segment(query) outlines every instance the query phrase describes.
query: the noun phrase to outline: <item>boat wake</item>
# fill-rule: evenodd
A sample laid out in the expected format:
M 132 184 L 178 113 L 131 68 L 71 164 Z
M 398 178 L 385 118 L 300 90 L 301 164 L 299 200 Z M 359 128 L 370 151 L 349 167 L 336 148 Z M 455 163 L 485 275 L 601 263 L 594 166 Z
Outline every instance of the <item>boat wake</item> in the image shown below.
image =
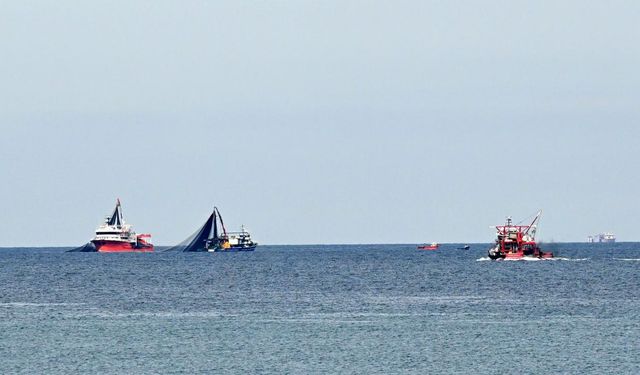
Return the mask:
M 545 260 L 554 260 L 569 261 L 573 262 L 586 261 L 590 260 L 590 258 L 576 258 L 558 257 L 553 257 L 555 258 L 550 258 Z

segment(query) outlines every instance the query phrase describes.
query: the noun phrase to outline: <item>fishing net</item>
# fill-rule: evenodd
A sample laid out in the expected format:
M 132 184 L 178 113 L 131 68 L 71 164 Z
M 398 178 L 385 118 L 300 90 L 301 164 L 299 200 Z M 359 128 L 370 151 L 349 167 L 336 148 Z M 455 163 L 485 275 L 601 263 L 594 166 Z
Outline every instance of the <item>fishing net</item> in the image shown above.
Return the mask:
M 178 244 L 169 248 L 163 251 L 167 252 L 169 251 L 180 252 L 200 252 L 207 251 L 206 247 L 206 241 L 210 238 L 213 225 L 214 217 L 213 212 L 203 226 L 190 236 Z
M 92 242 L 89 242 L 84 245 L 73 249 L 68 250 L 65 252 L 97 252 L 97 248 L 95 246 Z

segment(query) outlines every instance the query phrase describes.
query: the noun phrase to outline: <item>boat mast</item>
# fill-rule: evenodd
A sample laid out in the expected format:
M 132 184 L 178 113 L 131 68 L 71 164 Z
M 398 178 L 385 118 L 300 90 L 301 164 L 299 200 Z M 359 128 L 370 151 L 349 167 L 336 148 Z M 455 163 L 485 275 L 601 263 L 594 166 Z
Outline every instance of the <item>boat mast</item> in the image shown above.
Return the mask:
M 223 222 L 223 220 L 219 211 L 217 207 L 214 206 L 214 215 L 216 215 L 220 218 L 220 222 L 223 230 L 223 233 L 226 237 L 227 233 L 227 232 Z
M 117 205 L 119 216 L 119 221 L 121 226 L 125 225 L 124 224 L 123 214 L 120 201 L 118 197 L 117 199 Z
M 210 218 L 212 217 L 212 225 L 211 223 L 212 228 L 209 229 L 210 238 L 216 240 L 217 242 L 218 238 L 218 235 L 217 218 L 215 211 L 215 206 Z M 213 233 L 211 237 L 211 232 L 213 229 Z
M 524 233 L 526 236 L 529 232 L 529 231 L 539 219 L 542 213 L 542 210 L 538 211 L 538 212 L 533 220 Z M 533 231 L 532 237 L 535 237 L 535 228 Z
M 118 197 L 116 206 L 113 213 L 109 218 L 108 216 L 107 224 L 110 225 L 120 228 L 124 223 L 121 206 L 119 198 Z

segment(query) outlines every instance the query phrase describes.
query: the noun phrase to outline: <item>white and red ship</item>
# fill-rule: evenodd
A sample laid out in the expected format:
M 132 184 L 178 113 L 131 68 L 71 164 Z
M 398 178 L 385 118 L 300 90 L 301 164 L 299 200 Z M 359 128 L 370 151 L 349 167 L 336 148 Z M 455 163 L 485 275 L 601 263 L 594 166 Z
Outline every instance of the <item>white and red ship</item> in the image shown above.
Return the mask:
M 497 234 L 495 246 L 488 250 L 488 255 L 490 259 L 514 259 L 537 258 L 553 258 L 553 253 L 549 252 L 543 252 L 539 247 L 535 239 L 537 224 L 542 212 L 540 211 L 529 225 L 513 225 L 509 216 L 505 225 L 495 227 Z
M 152 243 L 150 234 L 137 234 L 133 231 L 133 227 L 129 224 L 125 223 L 120 202 L 118 198 L 115 209 L 111 215 L 105 218 L 105 222 L 96 229 L 96 235 L 91 241 L 98 252 L 153 252 L 154 248 Z

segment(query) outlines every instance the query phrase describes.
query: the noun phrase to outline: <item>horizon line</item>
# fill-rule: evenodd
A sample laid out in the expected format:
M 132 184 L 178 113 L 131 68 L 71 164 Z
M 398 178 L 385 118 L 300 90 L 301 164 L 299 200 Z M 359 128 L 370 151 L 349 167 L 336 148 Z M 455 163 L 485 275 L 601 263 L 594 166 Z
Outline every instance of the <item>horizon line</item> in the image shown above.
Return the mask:
M 290 244 L 258 244 L 258 246 L 378 246 L 382 245 L 386 246 L 391 245 L 398 246 L 419 245 L 425 242 L 416 242 L 414 243 L 312 243 Z M 66 245 L 47 245 L 27 246 L 23 245 L 17 246 L 6 246 L 2 245 L 0 249 L 17 249 L 32 248 L 36 249 L 53 248 L 76 248 L 80 246 L 74 245 L 70 246 Z M 584 241 L 540 241 L 541 244 L 549 244 L 553 243 L 560 244 L 610 244 L 612 243 L 596 242 L 591 243 Z M 440 242 L 439 245 L 444 245 L 477 244 L 490 244 L 495 241 L 489 242 Z M 640 241 L 617 241 L 613 244 L 620 243 L 639 243 Z M 154 245 L 154 247 L 159 247 L 166 248 L 175 246 L 177 245 Z

